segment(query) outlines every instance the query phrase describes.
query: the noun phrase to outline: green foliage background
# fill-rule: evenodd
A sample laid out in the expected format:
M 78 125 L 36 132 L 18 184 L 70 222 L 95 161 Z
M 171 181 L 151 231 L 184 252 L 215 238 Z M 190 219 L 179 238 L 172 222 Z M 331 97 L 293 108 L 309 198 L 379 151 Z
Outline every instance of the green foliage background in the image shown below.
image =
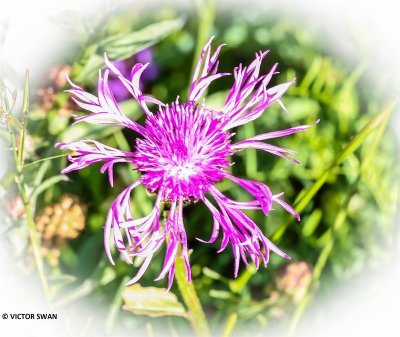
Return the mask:
M 296 206 L 302 217 L 300 224 L 278 207 L 267 218 L 260 212 L 248 212 L 269 238 L 292 257 L 291 262 L 272 255 L 268 268 L 256 271 L 242 267 L 238 279 L 233 279 L 233 256 L 229 249 L 217 255 L 218 243 L 208 245 L 199 243 L 195 237 L 208 238 L 212 228 L 212 217 L 201 204 L 190 205 L 183 210 L 191 251 L 191 260 L 194 285 L 215 334 L 226 336 L 245 327 L 248 336 L 269 328 L 294 329 L 311 300 L 388 261 L 393 240 L 398 191 L 398 162 L 394 139 L 386 129 L 392 109 L 386 108 L 390 99 L 384 95 L 385 86 L 365 81 L 370 68 L 362 59 L 350 62 L 330 53 L 325 47 L 322 36 L 304 25 L 283 17 L 261 17 L 254 19 L 217 14 L 211 3 L 202 8 L 202 21 L 195 15 L 184 15 L 176 10 L 160 8 L 151 12 L 134 8 L 110 16 L 99 14 L 93 21 L 94 29 L 76 31 L 77 43 L 62 62 L 73 65 L 72 79 L 92 92 L 96 90 L 97 69 L 102 66 L 102 56 L 105 50 L 113 60 L 125 58 L 142 49 L 151 46 L 159 76 L 145 84 L 145 91 L 165 102 L 173 102 L 178 94 L 184 99 L 187 92 L 193 62 L 197 57 L 198 49 L 211 33 L 217 36 L 215 44 L 226 43 L 220 58 L 220 70 L 229 72 L 240 63 L 249 64 L 258 50 L 270 50 L 262 69 L 266 71 L 278 61 L 280 73 L 274 84 L 297 77 L 296 83 L 282 99 L 290 114 L 285 114 L 278 105 L 273 105 L 255 122 L 238 129 L 235 139 L 240 140 L 261 133 L 303 124 L 310 124 L 320 118 L 320 123 L 306 132 L 275 140 L 274 144 L 299 151 L 295 158 L 302 162 L 302 167 L 268 154 L 247 150 L 235 156 L 233 170 L 234 175 L 264 182 L 276 193 L 284 190 L 286 201 Z M 116 331 L 145 331 L 149 336 L 162 328 L 163 335 L 184 336 L 188 325 L 177 285 L 171 289 L 177 297 L 145 287 L 166 287 L 165 283 L 153 281 L 162 266 L 163 253 L 157 255 L 140 283 L 142 287 L 125 288 L 124 284 L 134 272 L 134 268 L 119 260 L 114 268 L 109 264 L 103 250 L 103 225 L 109 206 L 120 191 L 139 176 L 129 166 L 117 166 L 114 188 L 110 188 L 106 176 L 99 174 L 99 164 L 68 175 L 68 181 L 58 173 L 66 164 L 66 157 L 30 164 L 40 159 L 62 154 L 52 146 L 58 141 L 92 138 L 124 150 L 132 149 L 135 135 L 118 127 L 104 126 L 100 127 L 82 123 L 70 127 L 72 119 L 58 113 L 69 96 L 60 91 L 51 109 L 46 112 L 34 104 L 29 114 L 28 131 L 37 147 L 28 155 L 24 176 L 33 201 L 32 213 L 38 215 L 47 205 L 57 202 L 63 194 L 75 195 L 87 208 L 85 231 L 62 248 L 59 267 L 46 267 L 54 307 L 63 309 L 76 324 L 72 331 L 81 331 L 88 322 L 75 313 L 75 309 L 97 307 L 96 323 L 88 330 L 111 334 Z M 297 302 L 280 289 L 277 300 L 275 286 L 284 266 L 295 261 L 306 261 L 312 268 L 311 280 L 306 292 Z M 209 88 L 207 104 L 213 107 L 222 106 L 232 80 L 229 76 L 218 81 Z M 136 216 L 145 216 L 152 208 L 154 198 L 138 187 L 133 196 L 132 205 Z M 249 197 L 238 187 L 226 180 L 217 185 L 220 190 L 238 200 L 245 200 Z M 143 122 L 143 116 L 134 102 L 122 102 L 123 110 L 132 118 Z M 4 236 L 7 243 L 25 224 L 10 220 Z M 159 303 L 141 303 L 136 295 L 146 297 L 149 291 L 159 295 Z M 13 190 L 13 172 L 3 179 L 3 188 Z M 123 310 L 123 293 L 128 304 L 127 310 Z M 141 30 L 152 23 L 157 25 Z M 69 25 L 68 16 L 63 23 Z

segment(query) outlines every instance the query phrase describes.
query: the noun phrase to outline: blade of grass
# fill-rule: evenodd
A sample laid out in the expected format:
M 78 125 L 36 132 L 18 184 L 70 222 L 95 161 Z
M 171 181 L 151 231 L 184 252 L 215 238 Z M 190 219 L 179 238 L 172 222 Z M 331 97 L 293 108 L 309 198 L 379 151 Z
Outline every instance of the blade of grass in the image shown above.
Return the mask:
M 49 178 L 43 182 L 33 190 L 29 197 L 30 201 L 34 203 L 35 203 L 37 197 L 43 192 L 53 185 L 54 185 L 62 181 L 68 181 L 68 177 L 64 175 L 57 175 Z
M 210 37 L 212 32 L 214 22 L 216 13 L 216 7 L 215 0 L 195 0 L 196 8 L 199 22 L 198 27 L 197 38 L 197 42 L 194 53 L 194 57 L 190 74 L 192 76 L 194 73 L 199 55 L 201 54 L 202 49 L 204 45 Z M 189 81 L 191 82 L 191 77 Z
M 328 233 L 328 240 L 321 252 L 314 267 L 312 277 L 307 285 L 306 290 L 293 315 L 291 321 L 289 328 L 289 335 L 293 334 L 301 319 L 311 299 L 310 291 L 315 283 L 319 280 L 333 249 L 336 237 L 345 222 L 348 211 L 348 205 L 352 197 L 353 193 L 348 193 L 346 200 L 340 208 L 333 225 Z M 374 128 L 379 127 L 370 147 L 366 157 L 363 160 L 360 167 L 357 178 L 351 186 L 350 191 L 354 191 L 364 172 L 373 158 L 375 158 L 378 147 L 381 142 L 388 123 L 397 101 L 395 101 L 382 110 L 383 114 L 381 112 L 367 124 Z M 343 155 L 339 155 L 337 159 L 343 161 L 347 158 Z M 348 154 L 353 153 L 349 150 L 344 152 Z M 353 139 L 356 140 L 357 136 Z M 345 150 L 349 148 L 348 146 Z
M 22 169 L 23 168 L 24 168 L 32 166 L 44 161 L 50 160 L 54 159 L 68 156 L 68 153 L 64 153 L 64 154 L 57 155 L 49 157 L 43 158 L 40 159 L 30 163 L 23 165 Z
M 131 149 L 128 142 L 127 141 L 121 130 L 117 130 L 114 134 L 114 137 L 118 145 L 119 149 L 126 151 L 131 151 Z
M 237 319 L 238 317 L 237 313 L 232 313 L 229 317 L 225 325 L 224 329 L 222 333 L 222 337 L 229 337 L 231 336 L 237 322 Z
M 395 100 L 382 108 L 380 112 L 373 117 L 336 157 L 329 166 L 313 185 L 299 194 L 299 198 L 295 201 L 294 208 L 300 214 L 305 208 L 325 183 L 338 166 L 342 164 L 350 154 L 354 153 L 362 144 L 369 135 L 374 131 L 390 116 L 397 104 L 398 100 Z M 271 240 L 275 242 L 279 240 L 285 232 L 290 223 L 286 221 L 273 235 Z
M 87 279 L 77 287 L 68 293 L 64 294 L 64 296 L 59 300 L 53 303 L 53 308 L 56 309 L 61 308 L 67 305 L 83 298 L 90 294 L 97 286 L 99 284 L 91 279 Z
M 114 296 L 114 298 L 107 315 L 105 326 L 106 326 L 106 333 L 108 334 L 112 334 L 115 324 L 117 320 L 118 314 L 121 308 L 123 301 L 123 299 L 121 295 L 122 291 L 126 288 L 126 283 L 128 282 L 129 278 L 130 277 L 124 277 L 121 283 Z
M 33 182 L 33 186 L 34 188 L 40 184 L 43 181 L 45 174 L 49 167 L 50 163 L 48 161 L 44 161 L 36 171 L 35 169 L 35 177 Z
M 351 199 L 353 192 L 350 193 L 349 192 L 345 201 L 342 205 L 336 217 L 333 225 L 329 231 L 329 237 L 328 241 L 324 246 L 314 266 L 312 276 L 306 286 L 306 290 L 302 298 L 297 306 L 295 311 L 291 319 L 289 327 L 289 336 L 293 335 L 304 313 L 307 306 L 310 302 L 311 298 L 310 291 L 317 280 L 318 281 L 320 279 L 322 272 L 326 264 L 334 246 L 335 240 L 339 231 L 343 226 L 347 217 L 347 207 Z
M 318 75 L 319 72 L 322 64 L 322 58 L 318 57 L 313 59 L 313 61 L 302 81 L 300 85 L 299 86 L 299 90 L 303 93 L 307 93 L 310 89 L 312 83 Z
M 246 176 L 254 179 L 257 175 L 257 150 L 253 149 L 247 149 L 245 152 L 245 162 Z M 255 131 L 253 123 L 249 123 L 244 125 L 245 140 L 246 139 L 248 139 L 254 136 L 255 136 Z

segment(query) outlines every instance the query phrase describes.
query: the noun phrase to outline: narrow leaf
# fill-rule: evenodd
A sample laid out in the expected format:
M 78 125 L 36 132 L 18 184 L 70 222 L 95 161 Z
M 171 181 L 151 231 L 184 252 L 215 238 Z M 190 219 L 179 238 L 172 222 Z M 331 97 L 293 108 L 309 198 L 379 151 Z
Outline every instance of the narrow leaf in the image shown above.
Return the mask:
M 222 337 L 229 337 L 231 336 L 237 322 L 238 317 L 237 313 L 232 313 L 229 317 L 224 328 L 222 335 Z
M 385 118 L 385 116 L 391 113 L 396 105 L 398 101 L 389 104 L 385 107 L 367 123 L 364 127 L 348 144 L 336 157 L 335 159 L 326 171 L 322 175 L 307 191 L 303 196 L 301 200 L 298 200 L 295 204 L 295 208 L 297 212 L 302 212 L 314 196 L 324 184 L 328 178 L 332 170 L 344 162 L 350 154 L 354 153 L 360 146 L 369 135 L 373 131 L 380 125 Z
M 326 182 L 336 167 L 343 163 L 345 160 L 361 146 L 367 137 L 383 123 L 387 116 L 391 114 L 399 101 L 395 100 L 383 108 L 380 112 L 370 119 L 370 120 L 364 127 L 344 148 L 335 158 L 330 165 L 317 180 L 316 182 L 307 189 L 302 191 L 295 203 L 295 209 L 299 214 L 303 211 L 312 199 Z M 285 232 L 289 224 L 289 221 L 282 226 L 273 234 L 272 239 L 275 242 L 279 240 Z
M 60 274 L 62 275 L 49 276 L 48 278 L 49 284 L 50 282 L 52 286 L 61 286 L 63 287 L 71 284 L 75 282 L 76 282 L 77 278 L 76 276 L 67 274 Z
M 149 25 L 142 29 L 128 34 L 120 34 L 108 37 L 98 43 L 97 48 L 93 48 L 94 53 L 89 57 L 82 70 L 75 80 L 78 82 L 82 82 L 87 78 L 95 74 L 99 68 L 104 68 L 104 53 L 107 53 L 108 57 L 113 60 L 119 60 L 127 58 L 142 50 L 151 46 L 158 42 L 170 34 L 179 30 L 183 25 L 185 21 L 183 17 L 171 20 L 167 20 Z
M 68 178 L 64 175 L 56 175 L 58 176 L 53 176 L 50 178 L 41 183 L 32 193 L 30 197 L 31 200 L 35 200 L 37 197 L 39 195 L 46 190 L 51 186 L 56 184 L 61 181 L 68 181 Z
M 27 69 L 25 74 L 24 89 L 23 100 L 22 111 L 25 116 L 29 111 L 29 106 L 30 108 L 29 101 L 29 97 L 30 93 L 29 86 L 29 70 Z

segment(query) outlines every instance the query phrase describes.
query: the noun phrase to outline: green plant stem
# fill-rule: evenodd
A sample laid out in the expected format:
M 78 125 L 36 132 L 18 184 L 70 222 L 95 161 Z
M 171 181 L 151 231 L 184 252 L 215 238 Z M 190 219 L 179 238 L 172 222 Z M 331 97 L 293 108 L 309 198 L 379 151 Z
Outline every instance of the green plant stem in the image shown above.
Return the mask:
M 24 168 L 23 169 L 27 167 L 32 166 L 38 163 L 45 161 L 54 159 L 68 156 L 68 153 L 64 153 L 66 154 L 62 154 L 49 157 L 39 159 L 33 162 L 24 165 L 20 168 Z
M 202 307 L 196 291 L 192 282 L 187 281 L 184 262 L 182 258 L 180 258 L 178 253 L 175 266 L 175 277 L 177 281 L 180 292 L 188 311 L 188 318 L 197 337 L 210 337 L 211 335 L 204 311 Z M 198 14 L 199 22 L 197 38 L 197 42 L 194 55 L 191 74 L 193 74 L 197 63 L 197 58 L 200 54 L 203 46 L 209 37 L 211 33 L 215 16 L 215 0 L 195 0 Z
M 192 68 L 192 74 L 196 65 L 197 58 L 201 51 L 205 42 L 209 39 L 213 28 L 213 23 L 215 18 L 216 12 L 216 8 L 215 0 L 195 0 L 196 7 L 198 15 L 199 23 L 198 29 L 197 42 L 195 52 L 196 59 L 195 57 Z
M 252 178 L 252 179 L 256 178 L 258 170 L 257 163 L 257 150 L 255 149 L 247 149 L 245 153 L 245 168 L 247 177 Z M 245 139 L 248 139 L 254 136 L 255 136 L 255 129 L 253 123 L 249 123 L 242 126 L 244 127 Z
M 34 256 L 35 261 L 37 269 L 47 303 L 49 303 L 50 298 L 49 293 L 49 288 L 46 276 L 45 277 L 44 265 L 41 253 L 39 236 L 35 226 L 35 222 L 33 218 L 28 196 L 25 189 L 24 182 L 24 177 L 22 172 L 22 168 L 19 160 L 21 157 L 17 154 L 16 139 L 15 135 L 10 128 L 9 130 L 12 141 L 13 147 L 13 155 L 16 167 L 16 175 L 15 179 L 23 202 L 27 221 L 29 236 L 32 245 Z
M 241 273 L 239 277 L 229 282 L 229 286 L 230 290 L 236 294 L 240 294 L 241 292 L 248 282 L 257 271 L 256 267 L 255 266 L 251 264 Z
M 197 64 L 198 58 L 201 53 L 202 49 L 204 45 L 210 37 L 213 28 L 213 24 L 215 17 L 216 11 L 215 0 L 195 0 L 196 7 L 198 15 L 199 22 L 197 36 L 197 41 L 195 49 L 191 72 L 191 76 L 193 75 Z
M 25 74 L 24 89 L 23 101 L 22 110 L 22 117 L 20 134 L 18 152 L 18 165 L 23 166 L 25 158 L 25 141 L 27 130 L 27 118 L 29 110 L 30 105 L 29 104 L 29 72 L 27 69 Z
M 23 167 L 25 156 L 25 139 L 27 131 L 27 124 L 29 109 L 29 71 L 26 70 L 24 86 L 24 91 L 22 109 L 22 119 L 19 130 L 19 144 L 17 148 L 17 138 L 10 125 L 8 128 L 12 144 L 12 152 L 15 164 L 16 170 L 15 180 L 23 203 L 27 222 L 29 236 L 33 251 L 35 262 L 46 300 L 49 305 L 50 300 L 50 295 L 48 283 L 45 274 L 44 265 L 41 253 L 41 249 L 40 240 L 36 228 L 30 205 L 30 200 L 26 191 L 24 183 L 24 177 L 22 169 Z
M 177 282 L 180 292 L 188 311 L 188 318 L 197 337 L 211 337 L 209 327 L 207 322 L 206 317 L 194 286 L 192 282 L 188 283 L 186 276 L 185 265 L 183 260 L 179 255 L 176 259 L 175 269 L 175 278 Z

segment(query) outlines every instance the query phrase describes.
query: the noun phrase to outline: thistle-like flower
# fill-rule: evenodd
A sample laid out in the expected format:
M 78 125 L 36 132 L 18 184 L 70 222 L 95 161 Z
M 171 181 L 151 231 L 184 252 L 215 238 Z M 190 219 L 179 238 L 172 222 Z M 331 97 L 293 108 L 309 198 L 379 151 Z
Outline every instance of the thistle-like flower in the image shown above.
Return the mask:
M 233 176 L 227 169 L 232 163 L 229 158 L 239 151 L 250 148 L 262 150 L 297 163 L 295 159 L 288 157 L 293 151 L 262 142 L 269 139 L 285 136 L 307 130 L 311 125 L 301 126 L 265 133 L 234 143 L 232 129 L 255 120 L 260 117 L 266 108 L 276 101 L 285 109 L 280 99 L 295 80 L 268 88 L 271 78 L 276 74 L 277 64 L 266 74 L 260 75 L 261 63 L 268 52 L 259 52 L 252 63 L 244 68 L 241 64 L 234 69 L 234 82 L 222 109 L 217 110 L 207 105 L 202 97 L 212 81 L 231 74 L 218 72 L 218 58 L 222 45 L 212 52 L 211 47 L 212 37 L 203 48 L 192 79 L 187 102 L 181 102 L 178 97 L 174 103 L 165 104 L 154 98 L 143 94 L 139 86 L 140 77 L 149 64 L 134 64 L 129 80 L 105 57 L 107 68 L 103 74 L 99 71 L 98 96 L 94 96 L 71 82 L 70 92 L 79 106 L 92 114 L 76 117 L 77 122 L 84 121 L 89 123 L 124 126 L 136 132 L 138 136 L 132 152 L 121 151 L 90 139 L 86 139 L 69 143 L 58 143 L 57 147 L 74 151 L 75 155 L 69 157 L 71 164 L 64 169 L 63 173 L 81 169 L 97 162 L 103 163 L 100 172 L 108 171 L 110 185 L 113 186 L 113 165 L 122 162 L 128 163 L 141 173 L 141 177 L 120 193 L 111 205 L 104 225 L 104 247 L 109 260 L 114 264 L 110 245 L 111 241 L 129 264 L 135 256 L 143 258 L 143 262 L 136 274 L 127 284 L 133 284 L 139 280 L 149 265 L 153 256 L 165 242 L 166 250 L 162 271 L 156 281 L 168 276 L 168 288 L 172 285 L 175 269 L 175 261 L 178 256 L 185 261 L 187 280 L 191 281 L 187 236 L 183 218 L 183 208 L 186 203 L 202 201 L 213 215 L 213 227 L 210 239 L 202 242 L 213 243 L 222 231 L 222 240 L 219 252 L 223 251 L 230 243 L 234 257 L 234 276 L 237 276 L 241 258 L 247 266 L 251 260 L 258 269 L 260 260 L 267 266 L 270 250 L 284 258 L 290 258 L 269 240 L 258 227 L 243 211 L 247 209 L 260 210 L 267 216 L 276 202 L 300 221 L 299 214 L 281 198 L 283 193 L 273 194 L 266 184 Z M 128 118 L 120 109 L 108 84 L 110 71 L 117 77 L 137 102 L 146 115 L 146 122 L 144 126 Z M 157 195 L 152 212 L 143 218 L 135 218 L 130 206 L 131 193 L 139 185 L 145 186 L 147 190 Z M 228 179 L 246 190 L 253 199 L 245 202 L 232 200 L 220 192 L 215 185 L 223 179 Z M 167 201 L 170 207 L 164 224 L 159 223 L 162 207 Z M 153 112 L 148 108 L 149 103 L 158 106 L 158 112 Z

